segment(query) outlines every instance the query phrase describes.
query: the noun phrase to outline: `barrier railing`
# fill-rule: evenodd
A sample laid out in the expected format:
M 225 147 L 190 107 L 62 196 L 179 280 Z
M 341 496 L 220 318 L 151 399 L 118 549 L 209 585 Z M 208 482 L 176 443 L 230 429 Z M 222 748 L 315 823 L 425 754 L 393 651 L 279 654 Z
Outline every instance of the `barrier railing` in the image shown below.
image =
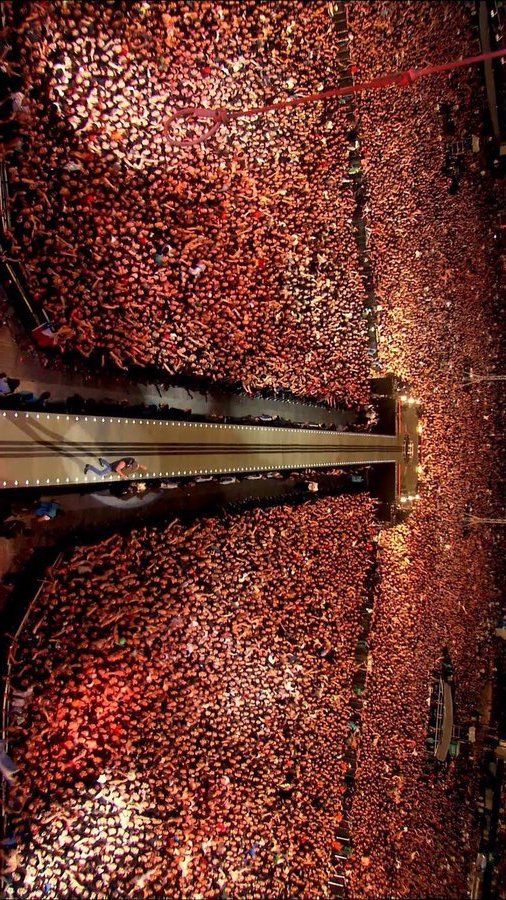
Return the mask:
M 5 163 L 2 159 L 0 162 L 0 223 L 3 234 L 11 230 L 11 226 L 9 204 L 8 177 Z

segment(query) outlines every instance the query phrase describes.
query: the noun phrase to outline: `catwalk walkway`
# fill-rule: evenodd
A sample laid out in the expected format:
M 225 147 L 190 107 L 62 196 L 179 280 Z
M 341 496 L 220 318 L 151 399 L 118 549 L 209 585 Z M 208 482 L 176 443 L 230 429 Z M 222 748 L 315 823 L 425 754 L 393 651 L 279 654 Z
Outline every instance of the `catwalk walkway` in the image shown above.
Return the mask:
M 119 480 L 122 476 L 132 480 L 260 472 L 381 463 L 401 463 L 403 459 L 403 436 L 393 436 L 272 427 L 76 415 L 8 410 L 0 413 L 0 489 L 29 487 L 86 484 Z M 120 460 L 124 460 L 121 477 L 115 470 Z

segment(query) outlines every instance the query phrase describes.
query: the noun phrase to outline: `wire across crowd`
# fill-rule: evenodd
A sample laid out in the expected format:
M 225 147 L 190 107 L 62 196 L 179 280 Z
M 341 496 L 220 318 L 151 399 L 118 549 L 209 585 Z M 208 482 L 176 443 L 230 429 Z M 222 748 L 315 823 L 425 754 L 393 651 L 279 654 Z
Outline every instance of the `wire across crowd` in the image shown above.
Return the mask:
M 20 133 L 16 152 L 9 160 L 14 228 L 12 250 L 25 264 L 34 298 L 46 306 L 66 343 L 86 356 L 101 348 L 119 366 L 156 364 L 169 372 L 241 383 L 244 389 L 286 388 L 296 395 L 360 405 L 367 401 L 370 358 L 364 309 L 365 299 L 353 221 L 355 202 L 348 157 L 356 142 L 353 116 L 336 103 L 316 104 L 230 126 L 208 143 L 185 148 L 169 143 L 165 121 L 176 109 L 190 105 L 239 108 L 335 85 L 345 72 L 339 58 L 333 3 L 278 2 L 274 4 L 146 3 L 95 4 L 58 2 L 24 2 L 10 21 L 23 81 L 15 96 Z
M 126 538 L 114 537 L 91 548 L 79 548 L 61 565 L 34 606 L 16 649 L 12 677 L 18 705 L 12 752 L 23 775 L 8 795 L 19 846 L 10 853 L 8 864 L 16 897 L 102 896 L 109 891 L 124 896 L 251 897 L 322 894 L 329 874 L 331 849 L 342 810 L 355 652 L 373 549 L 373 501 L 363 496 L 326 499 L 293 508 L 278 508 L 184 526 L 176 521 L 164 528 L 138 531 Z

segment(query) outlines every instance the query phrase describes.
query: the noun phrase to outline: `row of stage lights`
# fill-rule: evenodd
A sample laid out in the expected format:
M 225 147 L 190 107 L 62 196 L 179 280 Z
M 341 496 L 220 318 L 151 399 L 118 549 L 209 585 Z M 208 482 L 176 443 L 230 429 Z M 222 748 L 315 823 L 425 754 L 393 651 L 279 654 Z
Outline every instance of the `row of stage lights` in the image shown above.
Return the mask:
M 400 396 L 400 399 L 403 404 L 411 406 L 420 405 L 421 401 L 420 401 L 404 394 Z
M 420 407 L 422 401 L 403 393 L 399 398 L 402 404 L 409 407 Z M 399 498 L 400 502 L 404 507 L 407 504 L 421 500 L 421 495 L 417 493 L 413 494 L 403 495 Z M 416 468 L 417 474 L 418 476 L 422 476 L 424 472 L 422 465 L 418 464 Z M 418 423 L 416 427 L 417 434 L 420 436 L 423 432 L 423 427 L 421 423 Z
M 421 405 L 421 401 L 412 397 L 406 396 L 408 395 L 402 394 L 399 399 L 405 405 L 412 407 Z M 421 423 L 418 423 L 416 430 L 419 435 L 421 435 L 423 431 L 423 427 Z

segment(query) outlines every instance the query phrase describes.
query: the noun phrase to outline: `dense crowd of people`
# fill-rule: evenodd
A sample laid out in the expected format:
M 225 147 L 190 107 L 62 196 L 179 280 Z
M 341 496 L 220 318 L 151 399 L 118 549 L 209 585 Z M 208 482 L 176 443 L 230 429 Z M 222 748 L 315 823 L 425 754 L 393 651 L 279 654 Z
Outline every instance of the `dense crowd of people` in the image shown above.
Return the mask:
M 88 356 L 99 347 L 119 366 L 155 364 L 170 372 L 242 383 L 244 389 L 287 388 L 295 394 L 359 405 L 368 400 L 368 334 L 364 316 L 365 297 L 352 218 L 355 206 L 348 154 L 355 145 L 354 123 L 337 104 L 317 104 L 229 126 L 207 143 L 182 148 L 168 139 L 183 136 L 184 123 L 167 133 L 167 120 L 178 108 L 192 106 L 243 108 L 337 84 L 343 72 L 337 57 L 333 4 L 283 1 L 270 4 L 166 3 L 127 2 L 98 4 L 60 1 L 22 3 L 19 14 L 12 13 L 13 38 L 23 77 L 17 116 L 21 127 L 19 151 L 9 159 L 15 241 L 10 250 L 26 264 L 33 296 L 47 307 L 69 346 Z
M 276 508 L 184 526 L 176 521 L 164 527 L 111 538 L 91 548 L 80 548 L 53 573 L 16 645 L 13 681 L 20 714 L 11 752 L 23 774 L 9 796 L 19 844 L 7 858 L 16 897 L 102 895 L 108 891 L 121 896 L 267 896 L 321 894 L 329 875 L 331 850 L 342 805 L 355 652 L 373 552 L 374 522 L 372 501 L 366 497 L 329 498 L 295 507 Z
M 469 69 L 356 98 L 353 127 L 337 103 L 228 126 L 207 143 L 185 149 L 168 143 L 163 120 L 177 105 L 240 106 L 336 84 L 333 4 L 148 4 L 35 3 L 24 5 L 23 24 L 15 23 L 25 81 L 23 153 L 9 157 L 16 224 L 13 247 L 27 264 L 34 290 L 60 323 L 72 328 L 71 344 L 86 355 L 100 344 L 118 364 L 158 362 L 169 370 L 241 381 L 246 388 L 270 387 L 358 404 L 366 402 L 367 346 L 346 151 L 359 136 L 367 196 L 368 250 L 379 307 L 379 362 L 409 383 L 424 410 L 422 497 L 406 524 L 381 533 L 365 697 L 352 741 L 358 757 L 349 826 L 353 848 L 347 870 L 351 897 L 463 896 L 476 837 L 472 808 L 475 782 L 472 758 L 433 776 L 426 771 L 427 697 L 445 646 L 454 666 L 459 723 L 473 722 L 492 659 L 490 643 L 498 597 L 495 570 L 499 548 L 490 526 L 463 528 L 470 500 L 477 514 L 496 510 L 495 386 L 462 387 L 467 365 L 491 372 L 498 357 L 493 313 L 497 290 L 489 181 L 469 142 L 481 133 L 481 72 Z M 174 886 L 187 897 L 323 895 L 342 810 L 354 648 L 371 550 L 372 506 L 363 498 L 339 499 L 161 530 L 140 532 L 76 552 L 44 593 L 17 653 L 16 678 L 27 709 L 15 751 L 23 776 L 12 798 L 22 839 L 8 862 L 19 897 L 69 892 L 88 897 L 99 886 L 136 895 Z M 348 4 L 353 73 L 359 79 L 475 53 L 471 6 L 446 2 L 356 2 Z M 457 137 L 466 145 L 456 164 L 449 164 Z
M 475 837 L 473 826 L 473 776 L 453 770 L 434 785 L 424 783 L 422 746 L 427 726 L 427 683 L 443 647 L 448 645 L 456 669 L 458 722 L 471 722 L 492 655 L 489 647 L 499 598 L 493 575 L 501 553 L 491 528 L 464 530 L 466 505 L 471 499 L 483 510 L 497 510 L 495 412 L 499 406 L 497 388 L 486 386 L 463 389 L 466 356 L 479 372 L 493 371 L 498 359 L 497 330 L 494 326 L 498 266 L 494 251 L 494 208 L 482 158 L 471 152 L 471 135 L 481 138 L 483 92 L 480 69 L 423 79 L 403 91 L 396 89 L 362 95 L 358 105 L 363 162 L 367 174 L 371 261 L 380 305 L 379 350 L 382 366 L 408 380 L 424 411 L 422 499 L 405 526 L 381 534 L 380 579 L 373 630 L 374 667 L 369 682 L 351 828 L 355 843 L 351 890 L 358 896 L 464 896 Z M 350 3 L 351 50 L 357 79 L 472 55 L 478 51 L 471 5 L 447 3 Z M 444 165 L 448 152 L 456 139 L 467 145 L 460 161 L 458 187 Z

